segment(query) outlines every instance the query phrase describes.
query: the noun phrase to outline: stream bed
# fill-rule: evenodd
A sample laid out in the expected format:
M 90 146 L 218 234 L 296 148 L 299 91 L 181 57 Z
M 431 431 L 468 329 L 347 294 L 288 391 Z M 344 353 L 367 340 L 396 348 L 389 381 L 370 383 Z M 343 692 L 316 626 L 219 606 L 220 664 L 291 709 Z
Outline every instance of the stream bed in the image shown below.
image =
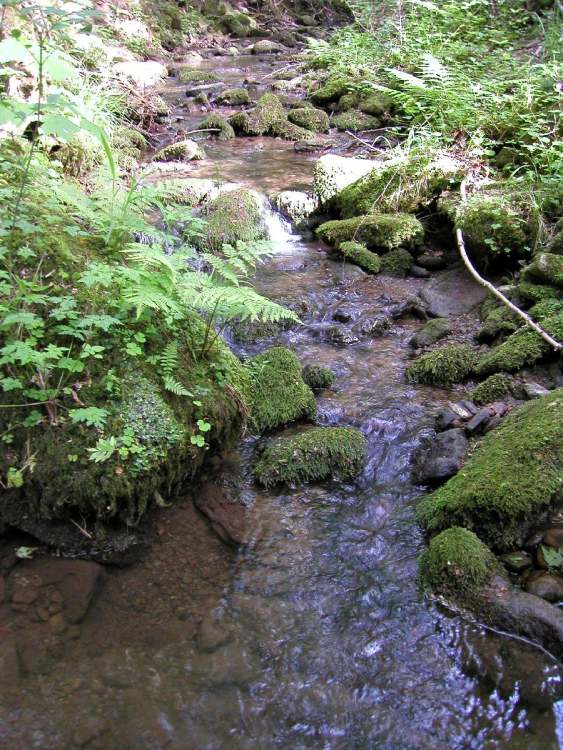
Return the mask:
M 553 750 L 563 746 L 563 699 L 559 666 L 540 650 L 489 631 L 422 598 L 417 584 L 417 558 L 424 546 L 412 512 L 423 490 L 411 482 L 412 453 L 432 428 L 435 411 L 452 396 L 449 392 L 408 384 L 403 376 L 409 353 L 408 339 L 421 323 L 409 317 L 398 319 L 386 333 L 337 347 L 327 334 L 334 310 L 345 303 L 354 319 L 376 314 L 418 293 L 425 279 L 373 277 L 333 259 L 319 242 L 301 240 L 279 216 L 269 213 L 266 220 L 273 229 L 275 255 L 258 270 L 257 287 L 263 294 L 299 309 L 304 325 L 254 343 L 230 342 L 241 356 L 250 356 L 277 342 L 291 347 L 304 363 L 329 365 L 337 375 L 335 385 L 319 396 L 319 424 L 357 427 L 368 438 L 368 460 L 357 484 L 328 483 L 266 491 L 257 488 L 249 473 L 259 443 L 250 437 L 212 462 L 203 480 L 226 487 L 246 504 L 245 545 L 237 550 L 223 544 L 192 505 L 193 487 L 173 507 L 156 511 L 154 543 L 139 563 L 126 569 L 107 569 L 106 580 L 79 631 L 69 638 L 49 673 L 33 675 L 7 691 L 0 717 L 0 747 L 12 748 L 73 749 L 268 750 L 272 748 L 334 750 Z M 310 185 L 313 156 L 295 153 L 291 143 L 269 138 L 243 139 L 225 143 L 205 141 L 208 159 L 190 167 L 189 177 L 210 177 L 251 187 L 265 196 L 276 189 L 301 189 Z M 204 63 L 233 83 L 265 76 L 275 63 L 242 57 Z M 175 109 L 185 129 L 195 126 L 202 113 L 182 114 L 181 101 Z M 165 96 L 175 102 L 185 89 L 170 81 Z

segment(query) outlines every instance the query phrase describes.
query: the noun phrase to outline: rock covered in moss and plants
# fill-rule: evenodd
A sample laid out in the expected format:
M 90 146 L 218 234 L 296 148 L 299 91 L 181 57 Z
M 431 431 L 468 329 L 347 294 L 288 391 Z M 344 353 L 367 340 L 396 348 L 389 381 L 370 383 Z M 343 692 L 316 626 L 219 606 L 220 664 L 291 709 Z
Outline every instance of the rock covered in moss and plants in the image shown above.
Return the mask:
M 389 212 L 396 211 L 413 212 L 422 207 L 427 206 L 445 189 L 453 183 L 461 181 L 463 174 L 463 167 L 461 163 L 446 153 L 433 151 L 427 154 L 400 154 L 375 163 L 373 170 L 346 188 L 337 196 L 336 205 L 344 218 L 378 211 Z
M 452 332 L 452 328 L 448 319 L 444 318 L 436 318 L 430 320 L 418 331 L 413 335 L 409 341 L 409 345 L 416 349 L 429 347 Z
M 226 141 L 235 138 L 235 132 L 229 122 L 222 116 L 215 114 L 211 114 L 204 118 L 198 125 L 198 129 L 214 131 L 209 134 L 216 137 L 222 141 Z
M 200 205 L 206 198 L 210 198 L 218 191 L 213 180 L 194 178 L 167 178 L 157 172 L 154 176 L 158 181 L 158 197 L 162 200 L 164 204 L 173 204 L 194 207 Z
M 347 186 L 353 183 L 376 167 L 378 163 L 371 160 L 358 159 L 331 154 L 326 154 L 316 161 L 313 170 L 313 191 L 321 205 L 326 205 L 341 191 Z
M 536 363 L 549 353 L 551 346 L 529 327 L 522 327 L 508 337 L 505 341 L 493 348 L 479 359 L 475 369 L 478 375 L 486 375 L 498 372 L 516 372 L 526 366 Z M 551 327 L 549 319 L 541 322 L 547 330 Z
M 251 191 L 243 189 L 239 189 L 223 193 L 209 203 L 207 207 L 207 224 L 206 229 L 207 243 L 212 250 L 216 252 L 220 251 L 223 244 L 233 244 L 238 241 L 251 242 L 264 238 L 266 234 L 266 229 L 262 220 L 260 206 L 256 194 Z
M 358 265 L 369 273 L 376 274 L 381 270 L 381 266 L 382 260 L 380 256 L 369 250 L 366 245 L 355 241 L 352 240 L 341 243 L 337 248 L 347 261 Z
M 535 284 L 528 282 L 521 281 L 516 288 L 517 295 L 519 299 L 526 303 L 537 303 L 546 300 L 560 298 L 561 294 L 557 289 L 549 285 Z
M 414 258 L 406 249 L 401 248 L 391 251 L 381 257 L 381 272 L 391 276 L 403 278 L 408 274 L 414 263 Z
M 424 588 L 443 595 L 462 604 L 470 602 L 476 598 L 482 590 L 500 570 L 500 566 L 492 552 L 472 531 L 462 527 L 454 526 L 443 531 L 431 540 L 428 548 L 420 557 L 420 577 Z
M 561 491 L 563 476 L 563 389 L 560 388 L 541 398 L 528 402 L 507 416 L 497 429 L 486 434 L 461 471 L 435 492 L 424 498 L 417 508 L 417 516 L 422 526 L 432 534 L 453 525 L 462 524 L 471 529 L 492 548 L 499 551 L 508 551 L 520 547 L 534 525 L 549 508 Z
M 305 383 L 314 391 L 316 391 L 331 387 L 335 381 L 335 373 L 330 369 L 325 367 L 314 365 L 306 365 L 302 372 Z
M 205 153 L 198 143 L 189 139 L 185 139 L 166 146 L 158 151 L 154 156 L 154 160 L 163 162 L 176 161 L 183 161 L 200 160 L 205 158 Z
M 372 129 L 376 129 L 380 127 L 381 123 L 379 119 L 371 115 L 366 114 L 358 110 L 351 110 L 331 116 L 330 120 L 330 125 L 340 131 L 345 131 L 358 132 Z
M 317 234 L 323 241 L 338 248 L 341 243 L 351 240 L 365 244 L 369 249 L 380 250 L 394 250 L 401 247 L 408 248 L 413 248 L 422 242 L 424 231 L 422 226 L 416 218 L 410 214 L 396 213 L 394 214 L 375 214 L 343 220 L 335 220 L 324 223 L 317 230 Z
M 473 371 L 476 360 L 476 354 L 471 348 L 465 345 L 449 345 L 426 353 L 414 360 L 406 369 L 406 374 L 409 379 L 415 382 L 438 386 L 449 387 L 466 379 Z
M 360 431 L 348 428 L 318 427 L 290 436 L 280 436 L 267 447 L 256 464 L 254 472 L 257 479 L 264 487 L 280 483 L 297 484 L 331 478 L 345 480 L 351 480 L 361 472 L 365 459 L 367 448 L 367 441 Z
M 228 12 L 221 15 L 218 21 L 218 26 L 220 30 L 233 36 L 239 38 L 244 38 L 251 34 L 253 29 L 257 29 L 257 24 L 256 20 L 246 13 L 235 10 L 229 7 Z
M 492 403 L 496 401 L 501 401 L 512 396 L 514 387 L 514 382 L 512 378 L 504 373 L 496 373 L 487 378 L 473 389 L 469 395 L 471 399 L 475 404 L 480 405 Z
M 356 106 L 361 112 L 381 118 L 392 111 L 394 107 L 393 99 L 389 95 L 382 92 L 375 92 L 365 96 L 359 96 Z
M 249 364 L 253 385 L 253 398 L 251 420 L 257 431 L 261 432 L 299 420 L 313 420 L 316 415 L 316 403 L 312 390 L 303 379 L 301 365 L 294 353 L 283 347 L 274 347 L 258 355 Z
M 258 55 L 259 54 L 271 54 L 278 53 L 283 51 L 283 46 L 277 42 L 270 40 L 260 40 L 254 44 L 252 48 L 252 54 Z
M 311 132 L 292 123 L 284 117 L 274 122 L 270 129 L 270 134 L 273 136 L 282 138 L 286 140 L 298 142 L 299 141 L 308 139 Z
M 224 104 L 232 106 L 241 106 L 250 103 L 250 96 L 248 91 L 244 88 L 229 88 L 231 89 L 226 89 L 217 95 L 216 102 L 220 104 Z
M 252 111 L 237 113 L 228 120 L 237 133 L 250 136 L 259 136 L 267 134 L 275 123 L 286 119 L 285 111 L 280 100 L 275 94 L 269 93 L 265 93 L 258 100 L 256 106 Z
M 213 72 L 189 67 L 182 67 L 178 70 L 177 75 L 179 82 L 183 84 L 196 83 L 208 83 L 219 82 L 220 80 L 219 76 Z
M 352 81 L 348 78 L 338 77 L 329 80 L 322 86 L 311 93 L 310 98 L 313 103 L 321 105 L 326 105 L 339 100 L 344 95 L 350 92 L 353 85 Z
M 515 316 L 510 309 L 503 305 L 492 310 L 487 314 L 480 329 L 476 335 L 477 341 L 481 343 L 490 343 L 501 336 L 508 335 L 515 332 L 519 327 L 515 320 Z
M 274 207 L 297 227 L 303 225 L 312 215 L 318 209 L 318 203 L 312 195 L 301 191 L 285 190 L 273 195 L 270 200 Z
M 563 256 L 547 253 L 539 253 L 534 258 L 532 262 L 522 271 L 522 279 L 542 284 L 548 284 L 556 287 L 563 288 Z
M 314 108 L 297 108 L 291 110 L 288 114 L 289 121 L 309 131 L 316 132 L 327 132 L 329 128 L 329 119 L 327 114 L 322 110 Z

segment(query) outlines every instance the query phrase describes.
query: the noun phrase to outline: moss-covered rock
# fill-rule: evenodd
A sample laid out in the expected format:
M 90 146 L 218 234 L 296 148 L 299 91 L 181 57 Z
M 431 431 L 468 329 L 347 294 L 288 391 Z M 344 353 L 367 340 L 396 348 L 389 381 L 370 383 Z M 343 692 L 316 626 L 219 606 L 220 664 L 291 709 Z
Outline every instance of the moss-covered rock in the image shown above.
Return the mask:
M 193 83 L 206 83 L 219 82 L 220 80 L 219 76 L 215 73 L 211 71 L 202 70 L 195 68 L 187 67 L 183 67 L 178 70 L 177 75 L 179 81 L 184 84 Z
M 267 134 L 275 123 L 285 120 L 286 117 L 283 106 L 279 98 L 274 93 L 265 93 L 258 100 L 255 108 L 251 112 L 237 113 L 228 120 L 237 133 L 250 136 L 259 136 Z
M 207 207 L 207 223 L 206 232 L 208 245 L 213 251 L 219 252 L 224 244 L 233 244 L 237 241 L 250 242 L 265 238 L 266 231 L 261 217 L 260 208 L 257 197 L 253 192 L 243 189 L 238 189 L 220 195 L 209 203 Z
M 217 95 L 216 99 L 217 103 L 232 106 L 241 106 L 250 103 L 250 99 L 249 92 L 243 88 L 229 88 L 231 89 L 226 89 Z
M 215 114 L 211 114 L 204 118 L 198 125 L 198 129 L 215 131 L 210 134 L 213 135 L 223 142 L 235 138 L 235 131 L 229 122 L 222 116 Z
M 431 540 L 428 548 L 420 557 L 420 576 L 423 587 L 463 604 L 474 600 L 482 589 L 490 582 L 494 574 L 500 571 L 500 566 L 492 552 L 472 531 L 457 526 L 445 530 Z
M 477 405 L 489 404 L 512 396 L 514 383 L 511 377 L 503 373 L 496 373 L 487 378 L 473 389 L 469 395 L 470 399 Z
M 201 147 L 194 140 L 186 139 L 169 145 L 161 149 L 155 153 L 154 160 L 158 162 L 181 161 L 201 160 L 205 157 L 205 153 Z
M 426 155 L 416 154 L 402 154 L 398 157 L 393 157 L 381 162 L 375 162 L 373 170 L 346 188 L 337 196 L 336 203 L 343 217 L 349 217 L 379 211 L 387 212 L 398 211 L 413 212 L 428 205 L 444 190 L 453 183 L 461 181 L 463 169 L 459 162 L 446 154 L 434 152 Z
M 287 190 L 274 194 L 271 198 L 271 202 L 274 207 L 287 218 L 297 227 L 304 225 L 307 221 L 318 208 L 318 204 L 314 197 L 305 192 L 299 191 Z
M 347 94 L 342 95 L 338 101 L 336 108 L 339 112 L 346 112 L 358 108 L 358 104 L 360 99 L 360 95 L 356 92 L 352 92 Z
M 349 78 L 338 77 L 329 80 L 322 86 L 311 93 L 310 98 L 313 103 L 321 105 L 326 105 L 339 100 L 344 95 L 350 92 L 353 86 L 353 82 Z
M 314 391 L 316 391 L 331 387 L 335 381 L 335 373 L 330 369 L 325 367 L 313 365 L 306 365 L 303 369 L 302 373 L 305 383 Z
M 345 157 L 333 154 L 326 154 L 316 161 L 313 170 L 313 191 L 321 205 L 329 205 L 335 196 L 347 186 L 355 182 L 378 165 L 375 161 Z
M 249 365 L 253 383 L 252 413 L 251 420 L 257 431 L 261 432 L 299 420 L 313 420 L 316 415 L 316 402 L 311 388 L 304 382 L 300 363 L 296 356 L 288 349 L 281 347 L 275 347 L 256 356 Z
M 508 335 L 516 331 L 519 327 L 515 320 L 515 315 L 506 306 L 502 305 L 491 310 L 486 316 L 481 327 L 476 336 L 478 342 L 483 343 L 489 343 L 502 336 Z
M 473 371 L 476 360 L 476 354 L 471 348 L 465 345 L 449 345 L 426 353 L 414 360 L 406 369 L 406 374 L 409 379 L 415 382 L 439 386 L 449 387 L 466 379 Z
M 452 330 L 450 322 L 447 318 L 435 318 L 426 322 L 422 328 L 414 334 L 408 343 L 414 348 L 423 348 L 431 346 L 442 338 L 450 334 Z
M 552 286 L 547 285 L 535 284 L 528 282 L 520 282 L 517 287 L 517 293 L 519 298 L 525 302 L 530 303 L 535 303 L 550 299 L 556 299 L 560 298 L 560 292 Z
M 279 483 L 287 483 L 291 484 L 318 481 L 329 478 L 351 480 L 361 472 L 365 459 L 367 444 L 365 437 L 357 430 L 344 428 L 318 427 L 295 435 L 278 438 L 264 451 L 254 469 L 255 476 L 262 485 L 269 486 Z
M 499 372 L 515 372 L 540 360 L 549 350 L 549 345 L 542 338 L 529 328 L 524 327 L 512 334 L 502 343 L 492 349 L 481 357 L 476 365 L 475 370 L 478 375 L 486 375 Z
M 254 44 L 252 50 L 252 54 L 271 54 L 278 53 L 283 51 L 283 46 L 277 42 L 270 40 L 260 40 Z
M 329 119 L 327 114 L 322 110 L 314 108 L 306 108 L 300 108 L 292 109 L 288 114 L 289 121 L 309 131 L 316 132 L 327 132 L 329 128 Z
M 373 252 L 367 249 L 366 245 L 355 241 L 346 241 L 339 244 L 339 250 L 347 261 L 354 263 L 370 273 L 377 274 L 381 269 L 381 264 L 382 260 L 380 256 Z
M 296 142 L 305 140 L 310 137 L 310 131 L 309 131 L 294 124 L 284 117 L 274 122 L 269 131 L 272 136 L 283 138 L 283 139 Z
M 359 97 L 357 107 L 359 110 L 367 114 L 382 118 L 393 110 L 394 106 L 392 98 L 388 95 L 382 92 L 375 92 L 365 96 Z
M 549 507 L 561 490 L 563 482 L 563 389 L 559 388 L 543 397 L 527 403 L 508 416 L 496 430 L 487 433 L 462 470 L 434 493 L 424 498 L 417 508 L 417 517 L 424 528 L 432 534 L 454 525 L 463 525 L 473 531 L 494 550 L 503 551 L 520 548 L 531 527 Z
M 393 250 L 381 257 L 381 272 L 388 275 L 403 278 L 407 275 L 414 263 L 414 258 L 407 250 L 401 248 Z
M 534 258 L 532 262 L 523 270 L 522 275 L 523 279 L 534 282 L 538 282 L 541 284 L 547 284 L 561 288 L 563 288 L 563 256 L 549 253 L 539 253 Z
M 335 220 L 324 223 L 317 230 L 318 236 L 327 243 L 338 247 L 344 242 L 351 240 L 365 244 L 369 249 L 380 250 L 393 250 L 401 247 L 412 248 L 421 243 L 425 232 L 417 218 L 409 214 L 397 213 L 395 214 L 375 214 L 343 220 Z
M 380 127 L 381 123 L 379 119 L 371 115 L 366 114 L 358 110 L 351 110 L 331 116 L 329 123 L 340 131 L 347 131 L 358 132 L 372 129 L 376 129 Z

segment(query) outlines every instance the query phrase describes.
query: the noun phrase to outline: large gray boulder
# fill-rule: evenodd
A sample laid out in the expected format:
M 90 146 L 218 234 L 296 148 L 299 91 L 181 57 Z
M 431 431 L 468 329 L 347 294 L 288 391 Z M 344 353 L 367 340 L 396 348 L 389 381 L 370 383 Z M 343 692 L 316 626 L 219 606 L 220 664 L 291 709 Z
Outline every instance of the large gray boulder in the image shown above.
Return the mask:
M 435 317 L 445 317 L 462 315 L 470 312 L 483 302 L 488 293 L 486 289 L 475 282 L 464 267 L 460 266 L 447 271 L 432 279 L 420 292 L 420 296 L 427 308 L 429 314 Z

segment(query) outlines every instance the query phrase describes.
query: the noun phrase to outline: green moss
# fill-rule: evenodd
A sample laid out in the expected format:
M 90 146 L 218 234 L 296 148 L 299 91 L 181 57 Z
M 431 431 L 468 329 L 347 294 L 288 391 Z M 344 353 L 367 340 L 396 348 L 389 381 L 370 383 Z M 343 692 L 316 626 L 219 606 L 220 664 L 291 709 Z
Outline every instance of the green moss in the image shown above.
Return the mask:
M 232 106 L 239 106 L 247 104 L 250 102 L 250 97 L 248 91 L 243 88 L 234 88 L 230 89 L 227 89 L 222 92 L 216 97 L 216 101 L 220 104 L 224 104 Z
M 451 324 L 447 318 L 435 318 L 426 322 L 422 328 L 413 335 L 409 342 L 412 347 L 417 348 L 429 347 L 452 332 Z
M 400 249 L 393 250 L 381 257 L 381 271 L 388 275 L 402 278 L 405 277 L 414 263 L 414 260 L 412 256 L 407 250 L 399 248 Z
M 406 375 L 411 381 L 432 385 L 448 387 L 461 382 L 469 376 L 473 370 L 476 359 L 475 352 L 469 347 L 465 345 L 449 345 L 426 353 L 414 360 L 406 369 Z
M 249 364 L 253 382 L 252 422 L 257 431 L 261 432 L 302 419 L 311 420 L 316 417 L 316 403 L 313 393 L 303 380 L 300 363 L 296 356 L 288 349 L 281 347 L 275 347 L 256 356 Z
M 482 343 L 486 343 L 492 341 L 502 335 L 506 334 L 510 334 L 516 331 L 518 327 L 515 321 L 515 316 L 508 308 L 504 306 L 494 308 L 486 316 L 482 326 L 476 336 L 477 340 Z
M 554 287 L 547 285 L 534 284 L 527 282 L 522 282 L 517 286 L 518 295 L 521 299 L 527 302 L 534 303 L 549 299 L 556 299 L 561 295 Z
M 311 136 L 309 131 L 294 124 L 289 121 L 284 117 L 273 123 L 269 131 L 271 135 L 295 142 L 305 140 Z
M 462 525 L 472 530 L 494 550 L 503 551 L 518 548 L 523 542 L 532 526 L 561 491 L 563 479 L 563 389 L 559 388 L 545 396 L 527 403 L 505 418 L 500 426 L 487 434 L 459 473 L 434 493 L 424 498 L 417 508 L 417 516 L 424 528 L 433 533 L 454 525 Z
M 261 217 L 260 210 L 256 196 L 251 191 L 240 189 L 222 194 L 210 202 L 207 207 L 207 243 L 214 252 L 219 252 L 224 244 L 233 244 L 237 241 L 250 242 L 262 239 L 265 235 L 265 230 Z
M 341 243 L 351 240 L 363 243 L 370 249 L 392 250 L 401 247 L 411 248 L 422 242 L 424 231 L 421 224 L 415 217 L 408 214 L 398 213 L 394 214 L 376 214 L 326 222 L 317 229 L 317 233 L 320 238 L 329 244 L 339 247 Z
M 337 108 L 339 112 L 346 112 L 350 110 L 358 108 L 359 98 L 359 94 L 355 92 L 342 95 L 338 101 Z
M 344 95 L 350 92 L 353 82 L 346 78 L 338 77 L 329 80 L 322 86 L 310 94 L 311 101 L 317 104 L 325 105 L 339 100 Z
M 200 160 L 206 157 L 202 148 L 192 140 L 183 140 L 169 145 L 157 151 L 154 157 L 154 161 L 181 161 Z
M 367 444 L 365 437 L 358 430 L 342 428 L 319 427 L 291 436 L 279 438 L 266 448 L 255 467 L 254 472 L 259 482 L 265 486 L 269 486 L 279 483 L 288 483 L 292 484 L 323 480 L 331 477 L 349 481 L 361 472 L 365 459 Z
M 289 121 L 309 131 L 316 132 L 327 132 L 329 128 L 329 120 L 328 116 L 323 110 L 305 107 L 303 108 L 292 109 L 288 114 Z
M 367 114 L 372 115 L 377 117 L 381 117 L 392 111 L 393 107 L 393 100 L 387 95 L 381 92 L 374 93 L 360 99 L 357 106 L 359 110 Z
M 229 121 L 237 133 L 250 136 L 259 136 L 267 134 L 276 122 L 286 120 L 286 117 L 283 106 L 279 98 L 274 94 L 270 93 L 266 93 L 259 98 L 255 108 L 251 112 L 239 113 L 231 117 Z
M 354 263 L 370 273 L 377 274 L 381 269 L 381 259 L 379 255 L 367 249 L 366 245 L 355 241 L 347 241 L 339 244 L 339 250 L 347 261 Z
M 198 129 L 211 129 L 219 131 L 211 134 L 216 136 L 219 140 L 223 141 L 232 140 L 235 136 L 235 132 L 229 122 L 224 118 L 216 114 L 211 114 L 202 120 L 198 125 Z
M 522 278 L 525 280 L 547 284 L 561 288 L 563 287 L 563 256 L 547 253 L 540 253 L 534 257 L 532 263 L 525 268 L 522 273 Z
M 179 82 L 184 84 L 193 83 L 199 83 L 216 82 L 220 81 L 219 76 L 214 72 L 187 67 L 183 67 L 178 70 L 177 78 L 178 77 Z
M 379 128 L 381 124 L 379 119 L 371 115 L 366 114 L 358 110 L 351 110 L 347 112 L 343 112 L 333 116 L 330 120 L 331 125 L 341 131 L 348 131 L 357 132 Z
M 527 365 L 533 364 L 542 358 L 549 349 L 549 345 L 528 327 L 520 329 L 511 335 L 502 343 L 495 347 L 480 358 L 475 368 L 476 374 L 483 375 L 498 372 L 515 372 Z
M 420 578 L 424 588 L 453 599 L 460 603 L 464 603 L 477 595 L 482 588 L 488 584 L 494 574 L 500 571 L 500 566 L 490 550 L 473 532 L 461 527 L 453 527 L 442 532 L 431 540 L 428 548 L 420 557 Z
M 488 404 L 496 401 L 500 401 L 511 396 L 513 389 L 513 381 L 511 377 L 503 373 L 497 373 L 490 376 L 485 380 L 474 388 L 469 395 L 470 400 L 479 405 Z
M 320 390 L 331 387 L 335 381 L 335 375 L 333 371 L 328 368 L 314 365 L 308 365 L 303 368 L 302 374 L 305 382 L 313 391 Z

